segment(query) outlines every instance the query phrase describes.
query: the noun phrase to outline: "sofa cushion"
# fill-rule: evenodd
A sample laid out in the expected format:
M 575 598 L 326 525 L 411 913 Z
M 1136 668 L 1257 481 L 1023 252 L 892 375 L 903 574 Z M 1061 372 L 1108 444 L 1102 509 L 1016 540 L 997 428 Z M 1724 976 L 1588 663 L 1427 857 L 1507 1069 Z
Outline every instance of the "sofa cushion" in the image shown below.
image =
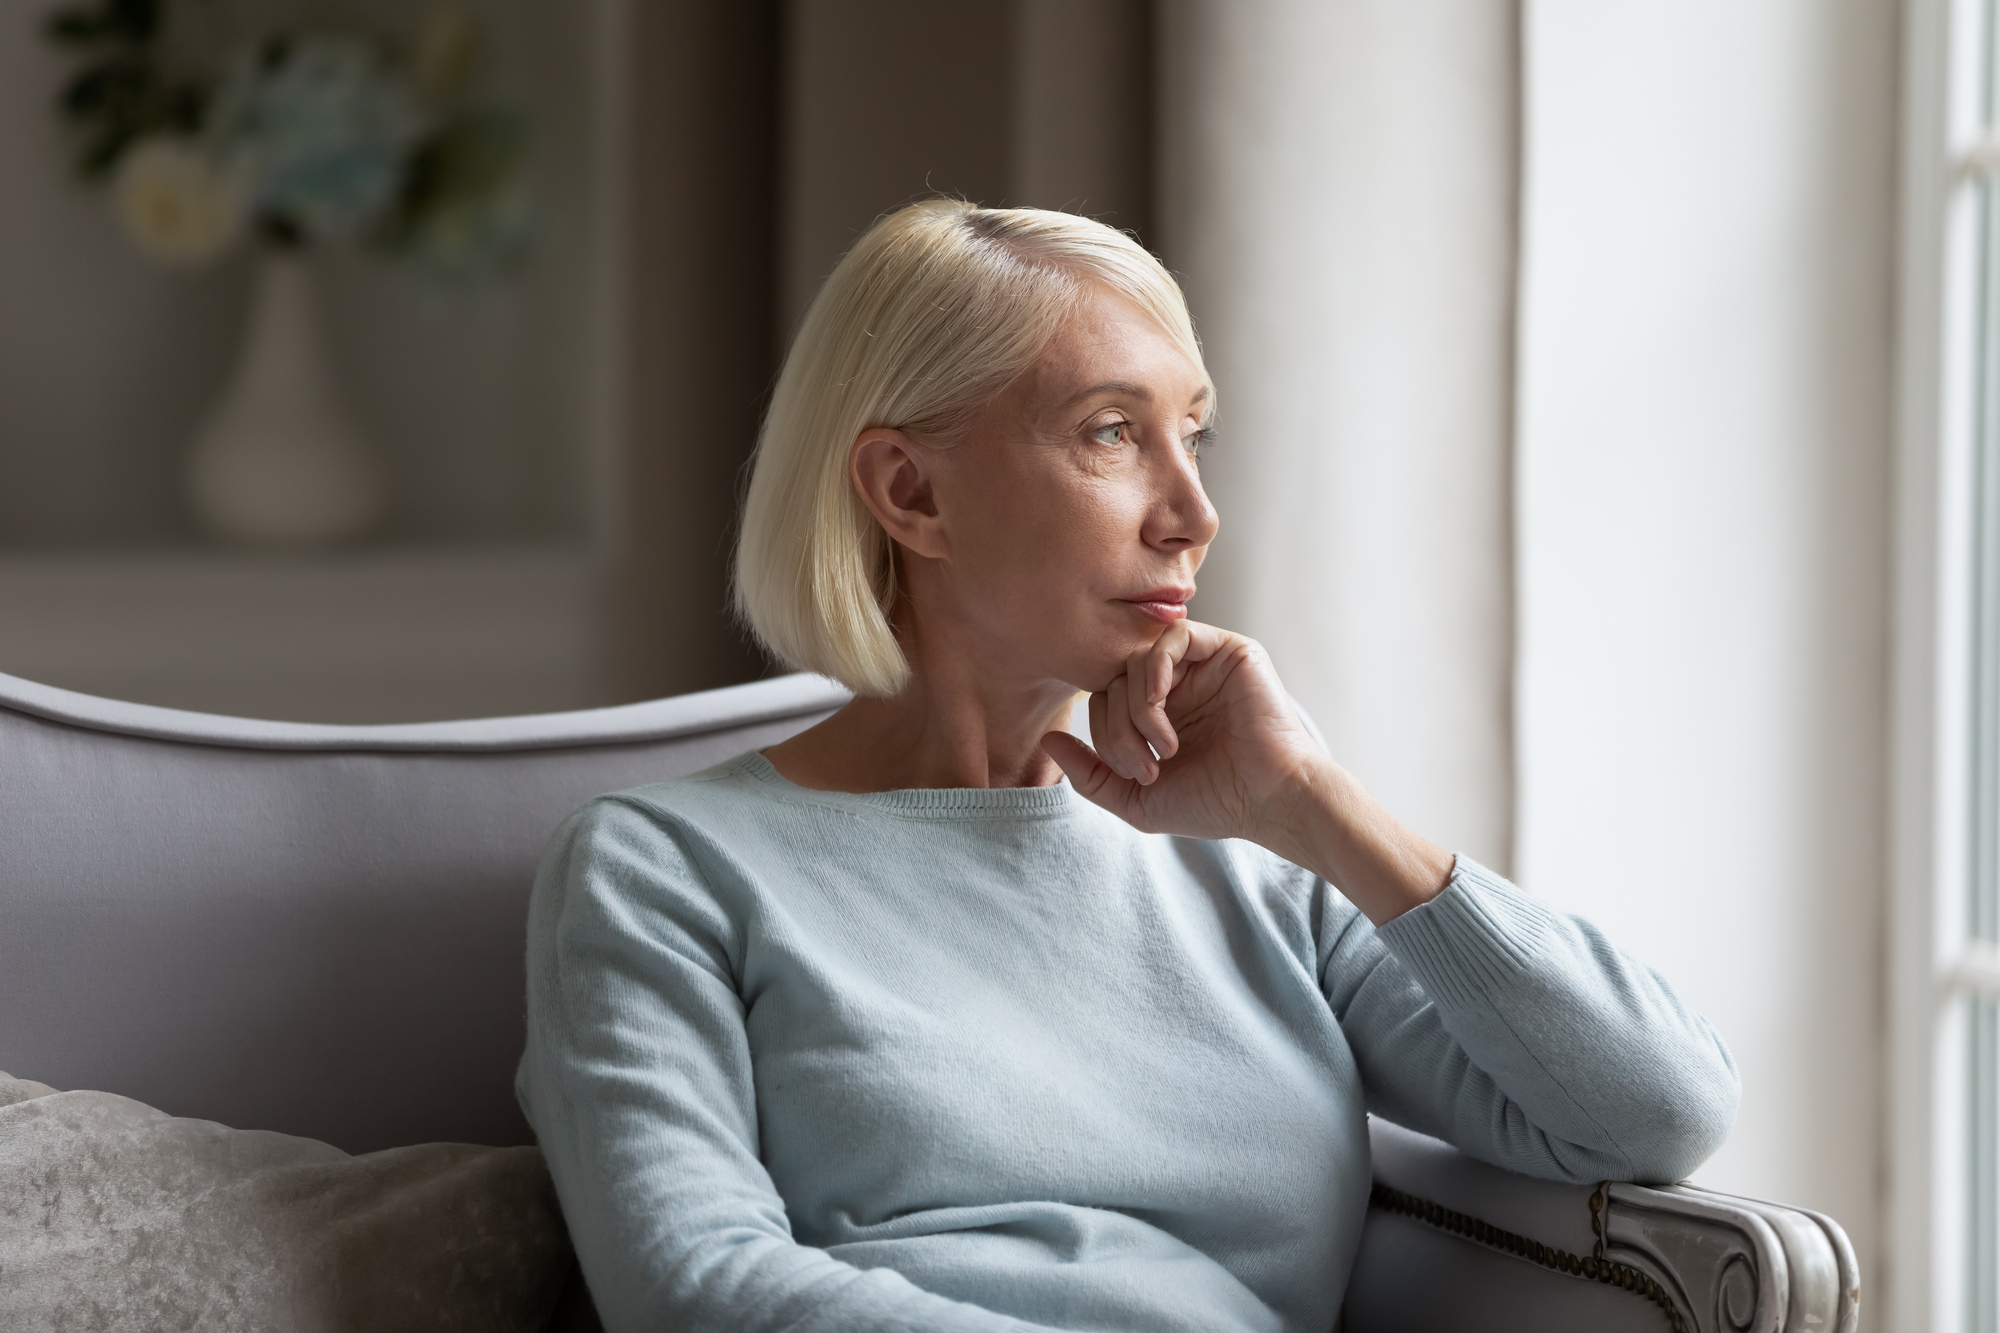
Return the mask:
M 113 1089 L 178 1114 L 311 1137 L 355 1154 L 425 1141 L 531 1144 L 512 1086 L 524 1039 L 525 929 L 529 890 L 545 839 L 570 812 L 603 792 L 674 778 L 790 737 L 847 700 L 837 684 L 801 675 L 586 713 L 382 727 L 319 726 L 203 716 L 77 695 L 0 675 L 0 1062 L 63 1088 Z
M 552 1186 L 538 1149 L 430 1143 L 353 1156 L 315 1140 L 172 1117 L 129 1098 L 93 1091 L 64 1091 L 0 1074 L 0 1328 L 66 1330 L 360 1330 L 540 1330 L 547 1326 L 573 1262 Z

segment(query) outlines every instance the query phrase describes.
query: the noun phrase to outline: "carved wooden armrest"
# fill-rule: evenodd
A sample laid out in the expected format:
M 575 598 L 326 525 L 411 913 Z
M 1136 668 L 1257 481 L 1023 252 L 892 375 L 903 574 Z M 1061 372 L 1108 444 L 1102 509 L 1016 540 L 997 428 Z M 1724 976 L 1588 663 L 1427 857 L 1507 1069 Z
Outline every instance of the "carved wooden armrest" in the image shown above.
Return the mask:
M 1418 1325 L 1443 1313 L 1470 1318 L 1484 1306 L 1485 1326 L 1610 1327 L 1667 1330 L 1673 1333 L 1854 1333 L 1858 1325 L 1859 1265 L 1840 1225 L 1817 1213 L 1685 1186 L 1569 1185 L 1529 1179 L 1464 1157 L 1438 1141 L 1371 1118 L 1375 1179 L 1369 1230 L 1349 1288 L 1349 1333 Z M 1549 1276 L 1538 1284 L 1457 1249 L 1468 1245 L 1533 1266 Z M 1435 1280 L 1456 1278 L 1455 1295 L 1444 1302 L 1421 1284 L 1427 1269 Z M 1537 1307 L 1495 1313 L 1492 1299 Z M 1623 1292 L 1623 1301 L 1582 1289 L 1585 1284 Z M 1414 1307 L 1406 1322 L 1398 1316 L 1398 1306 Z
M 1669 1290 L 1689 1328 L 1726 1333 L 1854 1333 L 1859 1320 L 1859 1273 L 1856 1257 L 1844 1230 L 1829 1217 L 1815 1212 L 1678 1185 L 1658 1188 L 1611 1182 L 1592 1197 L 1600 1198 L 1604 1257 L 1644 1273 Z

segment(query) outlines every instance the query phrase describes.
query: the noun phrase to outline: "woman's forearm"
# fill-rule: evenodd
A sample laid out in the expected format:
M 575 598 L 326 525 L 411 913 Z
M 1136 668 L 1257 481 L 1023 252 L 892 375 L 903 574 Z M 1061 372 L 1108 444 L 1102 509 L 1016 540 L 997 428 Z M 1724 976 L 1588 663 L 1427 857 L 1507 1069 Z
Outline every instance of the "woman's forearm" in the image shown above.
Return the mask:
M 1741 1085 L 1724 1041 L 1660 976 L 1619 952 L 1588 923 L 1555 911 L 1492 872 L 1460 856 L 1447 891 L 1378 930 L 1340 922 L 1338 905 L 1323 929 L 1322 985 L 1361 1068 L 1372 1111 L 1452 1143 L 1484 1161 L 1547 1178 L 1674 1181 L 1691 1172 L 1721 1144 L 1734 1119 Z
M 1252 839 L 1333 884 L 1378 927 L 1437 896 L 1449 884 L 1455 857 L 1406 827 L 1377 802 L 1355 778 L 1322 753 L 1309 759 L 1260 814 L 1260 827 Z

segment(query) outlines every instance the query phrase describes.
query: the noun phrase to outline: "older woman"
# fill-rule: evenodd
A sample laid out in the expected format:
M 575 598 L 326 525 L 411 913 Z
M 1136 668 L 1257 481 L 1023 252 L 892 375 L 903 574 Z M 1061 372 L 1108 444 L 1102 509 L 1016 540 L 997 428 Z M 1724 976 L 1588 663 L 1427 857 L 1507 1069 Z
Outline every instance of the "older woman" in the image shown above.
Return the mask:
M 1076 216 L 931 201 L 884 218 L 844 258 L 809 312 L 775 391 L 748 494 L 737 566 L 740 610 L 773 654 L 849 684 L 855 701 L 807 733 L 690 778 L 600 798 L 557 831 L 536 886 L 529 947 L 530 1031 L 518 1088 L 548 1157 L 588 1282 L 612 1330 L 1327 1330 L 1337 1314 L 1367 1206 L 1370 1109 L 1512 1170 L 1563 1180 L 1682 1178 L 1720 1143 L 1734 1116 L 1738 1079 L 1722 1042 L 1657 976 L 1467 857 L 1450 855 L 1394 820 L 1306 731 L 1256 642 L 1185 618 L 1217 522 L 1196 463 L 1215 401 L 1179 288 L 1152 257 L 1120 233 Z M 1089 691 L 1090 745 L 1065 730 L 1078 692 Z

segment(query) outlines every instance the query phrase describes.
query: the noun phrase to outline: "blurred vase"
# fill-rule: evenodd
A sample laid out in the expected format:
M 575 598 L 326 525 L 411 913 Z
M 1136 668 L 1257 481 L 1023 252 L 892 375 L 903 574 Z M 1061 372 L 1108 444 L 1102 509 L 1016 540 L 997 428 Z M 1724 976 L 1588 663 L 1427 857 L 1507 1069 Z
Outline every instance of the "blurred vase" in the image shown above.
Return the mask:
M 244 343 L 225 392 L 198 431 L 189 460 L 188 484 L 197 519 L 211 536 L 244 543 L 294 545 L 332 543 L 364 536 L 381 521 L 387 493 L 381 467 L 342 406 L 327 358 L 315 290 L 305 263 L 294 255 L 273 254 L 262 260 Z

